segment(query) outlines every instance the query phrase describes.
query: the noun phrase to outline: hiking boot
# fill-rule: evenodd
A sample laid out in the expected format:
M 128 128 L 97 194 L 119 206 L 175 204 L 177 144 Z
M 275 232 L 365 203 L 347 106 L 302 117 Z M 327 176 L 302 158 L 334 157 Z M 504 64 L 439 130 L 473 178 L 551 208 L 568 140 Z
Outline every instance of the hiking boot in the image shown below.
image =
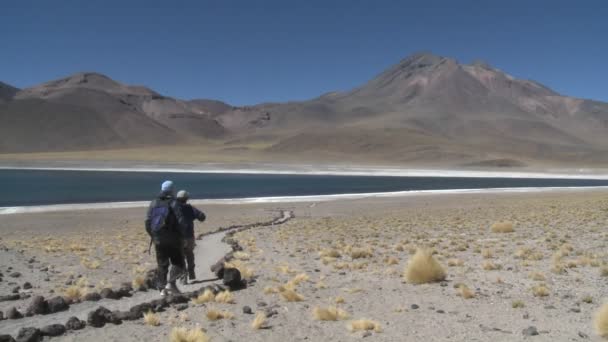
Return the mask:
M 165 290 L 167 290 L 171 295 L 176 294 L 180 294 L 181 292 L 178 288 L 175 283 L 170 283 L 166 285 Z
M 188 280 L 190 280 L 191 281 L 196 279 L 196 276 L 194 271 L 189 271 L 188 274 Z

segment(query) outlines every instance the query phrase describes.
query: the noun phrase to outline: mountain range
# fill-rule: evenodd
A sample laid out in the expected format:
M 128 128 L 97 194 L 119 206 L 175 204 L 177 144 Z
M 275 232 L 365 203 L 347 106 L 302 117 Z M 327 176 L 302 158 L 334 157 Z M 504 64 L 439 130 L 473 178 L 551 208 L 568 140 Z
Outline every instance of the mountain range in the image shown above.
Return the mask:
M 363 160 L 400 164 L 409 163 L 515 166 L 542 161 L 581 165 L 608 163 L 608 103 L 564 96 L 535 81 L 518 79 L 483 62 L 462 64 L 453 59 L 426 53 L 418 53 L 404 59 L 361 86 L 348 91 L 327 93 L 311 100 L 282 103 L 266 103 L 250 106 L 233 106 L 213 99 L 182 100 L 165 96 L 143 86 L 125 85 L 98 73 L 80 73 L 21 90 L 0 82 L 0 153 L 11 153 L 119 149 L 130 147 L 200 145 L 219 146 L 222 153 L 255 151 L 268 156 L 297 156 L 303 160 L 325 160 L 340 161 Z

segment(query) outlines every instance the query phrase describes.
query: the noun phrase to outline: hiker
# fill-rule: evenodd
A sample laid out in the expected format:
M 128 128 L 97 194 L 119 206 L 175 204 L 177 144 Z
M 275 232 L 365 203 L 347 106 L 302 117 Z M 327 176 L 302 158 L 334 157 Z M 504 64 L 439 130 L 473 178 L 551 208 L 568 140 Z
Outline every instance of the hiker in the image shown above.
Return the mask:
M 161 296 L 180 292 L 176 285 L 176 280 L 182 277 L 185 271 L 185 267 L 182 247 L 186 229 L 186 221 L 181 211 L 181 207 L 175 199 L 175 193 L 172 181 L 164 181 L 161 186 L 161 191 L 157 198 L 152 201 L 149 206 L 145 223 L 146 230 L 151 238 L 151 244 L 154 244 L 157 262 L 158 288 L 161 289 Z M 168 268 L 172 265 L 170 273 Z
M 184 283 L 196 279 L 195 270 L 195 260 L 193 250 L 195 246 L 194 223 L 195 219 L 201 222 L 203 222 L 206 218 L 205 214 L 189 204 L 187 202 L 189 198 L 189 192 L 182 190 L 177 193 L 177 201 L 181 207 L 181 211 L 186 223 L 186 234 L 183 243 L 183 251 L 187 265 L 188 274 L 183 279 Z

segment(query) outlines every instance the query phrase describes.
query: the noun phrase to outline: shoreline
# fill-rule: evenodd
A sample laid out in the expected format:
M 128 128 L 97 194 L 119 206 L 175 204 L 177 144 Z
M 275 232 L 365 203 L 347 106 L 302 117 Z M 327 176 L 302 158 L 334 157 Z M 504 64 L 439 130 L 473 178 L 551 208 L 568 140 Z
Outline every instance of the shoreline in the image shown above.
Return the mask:
M 203 173 L 254 174 L 301 175 L 357 176 L 413 177 L 452 177 L 475 178 L 520 178 L 583 179 L 608 180 L 608 171 L 603 170 L 581 169 L 576 170 L 564 169 L 503 171 L 499 170 L 435 169 L 386 167 L 382 168 L 362 167 L 357 166 L 351 167 L 336 166 L 302 165 L 260 164 L 231 166 L 224 164 L 207 164 L 170 166 L 154 165 L 113 166 L 25 166 L 24 165 L 0 165 L 0 170 L 82 171 L 113 172 Z
M 421 190 L 413 190 L 405 191 L 343 194 L 296 196 L 280 196 L 219 199 L 193 199 L 188 202 L 197 205 L 231 205 L 277 203 L 328 202 L 332 201 L 377 198 L 393 198 L 430 195 L 482 194 L 497 193 L 533 193 L 579 191 L 597 191 L 608 190 L 608 186 L 601 186 L 597 187 L 529 187 L 507 188 L 465 189 Z M 148 205 L 150 201 L 130 201 L 126 202 L 109 202 L 91 203 L 59 204 L 24 206 L 0 207 L 0 215 L 57 212 L 77 210 L 142 208 Z

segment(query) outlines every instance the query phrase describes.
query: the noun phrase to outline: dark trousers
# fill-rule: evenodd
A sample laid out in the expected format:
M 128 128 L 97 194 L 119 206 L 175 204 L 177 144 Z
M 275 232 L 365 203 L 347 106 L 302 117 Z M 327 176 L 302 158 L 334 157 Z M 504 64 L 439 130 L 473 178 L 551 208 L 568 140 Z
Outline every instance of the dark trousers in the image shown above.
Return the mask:
M 194 278 L 195 274 L 194 269 L 195 271 L 195 260 L 193 252 L 195 246 L 195 242 L 194 238 L 187 238 L 189 239 L 184 239 L 184 246 L 183 251 L 187 265 L 188 275 L 189 273 L 189 278 Z
M 181 247 L 170 245 L 163 245 L 155 244 L 156 257 L 158 268 L 158 285 L 162 290 L 167 284 L 167 282 L 171 283 L 175 283 L 177 279 L 183 276 L 185 268 L 184 258 Z M 169 266 L 172 265 L 170 272 L 169 271 Z

